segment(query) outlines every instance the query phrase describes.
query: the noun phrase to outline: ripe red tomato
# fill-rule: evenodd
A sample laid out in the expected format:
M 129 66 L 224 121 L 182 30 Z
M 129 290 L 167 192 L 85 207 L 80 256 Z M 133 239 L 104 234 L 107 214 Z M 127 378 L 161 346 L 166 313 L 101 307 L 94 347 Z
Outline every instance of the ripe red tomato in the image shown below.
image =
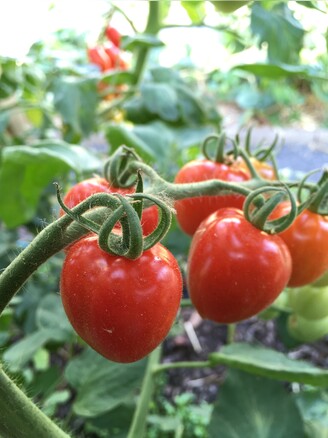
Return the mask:
M 94 349 L 109 360 L 125 363 L 137 361 L 147 355 L 163 341 L 172 326 L 178 310 L 182 294 L 182 277 L 176 260 L 166 248 L 159 244 L 146 251 L 136 260 L 129 260 L 123 257 L 110 255 L 99 248 L 96 235 L 81 239 L 70 247 L 64 262 L 61 278 L 61 295 L 65 311 L 72 325 L 81 338 Z
M 120 69 L 125 71 L 128 67 L 127 63 L 122 58 L 120 49 L 113 44 L 110 45 L 106 45 L 104 46 L 104 50 L 111 60 L 112 64 L 112 68 Z
M 263 179 L 272 181 L 277 179 L 273 166 L 266 162 L 261 161 L 257 159 L 254 157 L 250 157 L 250 160 L 253 165 L 255 169 L 258 173 Z M 243 170 L 251 177 L 249 170 L 245 162 L 242 158 L 237 158 L 237 162 L 241 169 Z
M 109 70 L 113 68 L 113 63 L 111 59 L 105 51 L 103 47 L 101 46 L 95 46 L 97 47 L 88 48 L 88 57 L 91 63 L 95 64 L 99 67 L 102 72 Z
M 108 25 L 105 31 L 105 33 L 109 41 L 111 41 L 116 47 L 120 47 L 121 40 L 121 36 L 117 29 L 113 28 L 112 26 Z
M 187 280 L 190 297 L 195 307 L 202 317 L 221 323 L 231 323 L 240 321 L 255 315 L 264 309 L 274 301 L 282 291 L 288 282 L 291 272 L 291 258 L 286 245 L 278 235 L 270 235 L 256 228 L 245 219 L 242 211 L 231 208 L 225 208 L 214 213 L 201 223 L 192 240 L 188 261 Z
M 72 208 L 90 196 L 97 193 L 119 193 L 123 195 L 134 193 L 134 188 L 117 188 L 111 185 L 105 178 L 95 177 L 83 181 L 73 186 L 65 196 L 63 200 L 65 205 L 69 208 Z M 144 236 L 147 236 L 156 229 L 158 221 L 158 211 L 156 206 L 152 206 L 143 210 L 141 221 Z M 59 214 L 61 216 L 65 213 L 61 208 Z
M 293 264 L 292 273 L 288 286 L 293 287 L 302 286 L 313 282 L 323 275 L 328 268 L 328 216 L 324 216 L 314 213 L 309 210 L 304 210 L 296 219 L 290 227 L 279 235 L 287 245 L 291 255 Z M 291 208 L 287 201 L 278 205 L 271 217 L 276 218 L 287 214 Z
M 177 215 L 177 220 L 182 230 L 189 235 L 193 235 L 200 223 L 207 217 L 218 209 L 226 207 L 233 207 L 241 209 L 245 200 L 244 196 L 234 194 L 225 196 L 204 196 L 180 200 L 175 202 L 175 206 Z M 240 182 L 250 179 L 247 173 L 236 166 L 219 163 L 204 159 L 205 160 L 195 160 L 188 163 L 180 169 L 175 178 L 175 183 L 187 183 L 198 182 L 213 179 L 222 180 L 232 182 Z

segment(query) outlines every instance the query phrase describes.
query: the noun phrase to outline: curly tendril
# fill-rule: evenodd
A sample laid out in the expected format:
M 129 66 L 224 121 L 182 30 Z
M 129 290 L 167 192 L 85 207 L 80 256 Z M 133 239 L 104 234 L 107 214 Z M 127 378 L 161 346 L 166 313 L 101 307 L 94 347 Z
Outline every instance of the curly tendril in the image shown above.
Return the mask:
M 141 161 L 141 159 L 136 152 L 132 149 L 128 147 L 123 145 L 115 151 L 113 155 L 108 159 L 104 166 L 104 175 L 107 181 L 108 181 L 115 187 L 129 188 L 135 185 L 138 177 L 135 173 L 131 174 L 131 172 L 129 168 L 129 164 L 131 160 Z
M 295 219 L 298 213 L 297 203 L 295 198 L 290 189 L 286 185 L 279 187 L 274 187 L 270 186 L 266 187 L 262 187 L 254 191 L 248 195 L 245 201 L 243 209 L 244 209 L 245 218 L 255 226 L 255 227 L 271 234 L 280 233 L 289 227 Z M 287 198 L 290 203 L 291 208 L 288 214 L 278 219 L 270 220 L 270 216 L 280 202 L 286 199 Z M 274 195 L 270 196 L 273 191 Z
M 171 226 L 172 214 L 170 207 L 165 202 L 154 196 L 141 193 L 136 193 L 126 196 L 116 193 L 112 194 L 104 193 L 98 193 L 91 196 L 70 210 L 63 202 L 61 197 L 59 188 L 57 183 L 57 198 L 61 207 L 70 218 L 89 231 L 98 234 L 99 238 L 98 242 L 101 249 L 113 255 L 125 257 L 131 259 L 136 259 L 141 256 L 144 251 L 150 248 L 163 239 Z M 145 237 L 143 235 L 140 219 L 140 205 L 145 200 L 159 207 L 159 221 L 157 227 L 152 233 Z M 101 225 L 83 216 L 83 214 L 95 207 L 107 207 L 109 210 L 109 215 Z M 114 228 L 119 221 L 121 229 Z
M 211 134 L 203 141 L 201 149 L 203 154 L 208 160 L 217 162 L 218 163 L 229 163 L 230 159 L 229 155 L 233 155 L 234 159 L 238 158 L 239 152 L 236 143 L 231 139 L 227 137 L 225 133 L 221 133 L 219 134 Z M 212 158 L 208 150 L 209 144 L 213 142 L 215 146 L 214 151 L 215 151 L 214 158 Z M 228 152 L 224 152 L 227 145 L 228 140 L 231 142 L 232 148 Z
M 299 183 L 297 193 L 297 198 L 300 204 L 299 208 L 303 210 L 307 208 L 315 213 L 322 215 L 328 215 L 328 168 L 324 168 L 322 169 L 316 169 L 306 174 L 303 178 Z M 317 184 L 312 184 L 306 183 L 309 177 L 319 172 L 323 172 Z M 303 200 L 303 196 L 304 190 L 307 190 L 308 196 L 306 200 Z

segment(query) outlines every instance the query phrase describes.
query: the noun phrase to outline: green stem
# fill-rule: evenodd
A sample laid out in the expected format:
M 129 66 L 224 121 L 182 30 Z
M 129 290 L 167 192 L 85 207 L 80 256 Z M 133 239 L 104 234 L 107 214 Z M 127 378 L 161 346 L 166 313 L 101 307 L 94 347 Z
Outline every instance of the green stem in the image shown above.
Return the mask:
M 154 388 L 154 369 L 158 364 L 160 360 L 161 356 L 161 349 L 162 348 L 158 347 L 149 355 L 148 362 L 143 381 L 142 388 L 137 405 L 127 438 L 131 438 L 144 437 L 145 435 L 146 425 L 149 406 L 152 396 Z
M 180 361 L 182 362 L 177 362 L 160 364 L 154 367 L 153 369 L 153 373 L 157 373 L 165 371 L 172 369 L 187 368 L 200 368 L 211 367 L 214 365 L 209 361 L 192 361 L 194 362 Z
M 4 438 L 24 438 L 28 437 L 49 438 L 69 438 L 69 435 L 64 432 L 35 405 L 16 385 L 5 373 L 1 368 L 0 370 L 0 410 L 1 414 L 0 427 L 0 436 Z
M 227 344 L 232 344 L 234 342 L 236 330 L 237 325 L 233 323 L 227 325 Z
M 160 18 L 160 1 L 155 1 L 149 0 L 148 2 L 149 6 L 148 21 L 145 29 L 145 33 L 153 35 L 156 35 L 159 31 L 161 27 Z M 136 64 L 134 69 L 135 77 L 135 84 L 139 84 L 141 80 L 146 64 L 150 49 L 149 47 L 142 47 L 138 49 L 137 56 Z
M 89 232 L 77 223 L 72 223 L 72 219 L 65 215 L 48 226 L 36 236 L 32 242 L 26 247 L 0 275 L 0 315 L 15 294 L 23 285 L 32 274 L 49 258 Z M 109 214 L 107 208 L 100 208 L 85 215 L 94 220 L 99 220 Z

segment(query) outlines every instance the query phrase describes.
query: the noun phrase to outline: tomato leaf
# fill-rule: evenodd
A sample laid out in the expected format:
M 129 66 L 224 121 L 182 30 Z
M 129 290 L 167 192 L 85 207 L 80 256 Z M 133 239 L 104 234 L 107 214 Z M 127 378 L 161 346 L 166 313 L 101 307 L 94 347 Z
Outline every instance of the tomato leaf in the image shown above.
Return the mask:
M 294 17 L 291 11 L 285 3 L 280 3 L 270 10 L 264 9 L 259 2 L 254 2 L 252 9 L 251 20 L 251 30 L 254 36 L 258 36 L 260 46 L 264 43 L 268 43 L 268 58 L 271 63 L 280 62 L 290 64 L 297 63 L 302 45 L 304 34 L 304 30 L 299 22 Z
M 229 370 L 227 378 L 223 385 L 220 388 L 219 396 L 214 406 L 209 427 L 209 438 L 215 438 L 219 436 L 222 438 L 241 437 L 246 438 L 284 438 L 288 436 L 290 438 L 305 438 L 303 422 L 297 407 L 291 396 L 287 393 L 282 384 L 262 377 L 254 376 L 239 371 Z
M 6 147 L 2 149 L 2 160 L 0 170 L 0 217 L 8 227 L 14 227 L 26 223 L 34 217 L 39 199 L 45 186 L 55 179 L 65 174 L 70 170 L 77 172 L 97 170 L 100 165 L 100 161 L 92 155 L 84 148 L 59 141 L 43 142 L 33 146 L 16 146 Z
M 139 34 L 132 36 L 122 38 L 122 48 L 125 50 L 132 51 L 137 48 L 147 47 L 148 48 L 159 47 L 164 45 L 164 43 L 157 37 L 151 34 L 147 34 L 146 33 L 142 34 Z
M 291 359 L 284 354 L 264 347 L 240 343 L 236 343 L 222 348 L 219 353 L 214 353 L 210 355 L 210 359 L 215 363 L 222 364 L 247 372 L 274 379 L 283 380 L 291 382 L 296 382 L 318 386 L 328 386 L 328 371 L 321 369 L 303 361 Z
M 142 85 L 141 90 L 141 94 L 144 100 L 144 104 L 146 108 L 150 113 L 158 115 L 162 119 L 166 121 L 177 121 L 180 117 L 178 106 L 178 97 L 176 92 L 170 85 L 162 83 L 150 83 Z
M 321 389 L 308 388 L 294 395 L 294 398 L 299 408 L 304 419 L 307 433 L 307 436 L 314 438 L 328 438 L 328 392 Z
M 73 406 L 73 409 L 76 414 L 85 417 L 95 417 L 113 409 L 125 402 L 140 384 L 144 372 L 145 360 L 123 365 L 109 361 L 88 347 L 80 356 L 72 360 L 66 369 L 65 374 L 67 380 L 77 391 L 77 396 Z
M 97 78 L 85 79 L 66 77 L 62 77 L 54 81 L 52 88 L 54 95 L 54 103 L 55 107 L 60 114 L 67 129 L 74 139 L 88 136 L 95 128 L 96 122 L 96 111 L 99 99 L 97 91 Z M 65 137 L 67 140 L 71 141 L 73 139 Z

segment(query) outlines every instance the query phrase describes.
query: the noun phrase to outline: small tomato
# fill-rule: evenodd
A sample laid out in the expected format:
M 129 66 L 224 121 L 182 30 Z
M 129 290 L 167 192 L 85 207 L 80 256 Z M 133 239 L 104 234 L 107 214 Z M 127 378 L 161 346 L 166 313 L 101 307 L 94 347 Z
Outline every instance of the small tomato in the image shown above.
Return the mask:
M 321 319 L 313 320 L 309 320 L 302 317 L 296 314 L 291 314 L 288 318 L 287 326 L 289 334 L 294 338 L 302 342 L 313 342 L 318 340 L 328 334 L 328 317 Z
M 289 288 L 288 293 L 289 304 L 293 311 L 302 317 L 310 320 L 314 320 L 323 318 L 328 317 L 328 286 L 324 287 L 314 287 L 310 285 L 297 288 Z
M 231 323 L 240 321 L 255 315 L 262 311 L 274 301 L 286 286 L 291 273 L 291 258 L 287 247 L 281 238 L 276 235 L 270 235 L 256 228 L 245 219 L 242 211 L 231 208 L 225 208 L 217 211 L 201 223 L 192 240 L 188 261 L 187 282 L 190 297 L 195 307 L 202 317 L 221 323 Z
M 109 360 L 125 363 L 137 361 L 147 355 L 161 343 L 167 335 L 176 317 L 182 294 L 182 277 L 176 260 L 166 248 L 159 244 L 146 251 L 136 260 L 129 260 L 123 257 L 110 255 L 99 248 L 96 235 L 81 239 L 69 248 L 64 262 L 61 276 L 60 287 L 62 300 L 65 311 L 72 325 L 81 338 L 95 350 Z
M 176 214 L 177 220 L 182 230 L 189 235 L 193 235 L 201 222 L 212 213 L 221 208 L 228 207 L 242 208 L 245 197 L 237 194 L 235 194 L 220 196 L 202 196 L 180 200 L 175 202 Z M 218 163 L 205 159 L 203 160 L 195 160 L 188 163 L 180 169 L 175 178 L 175 183 L 190 183 L 204 181 L 214 179 L 238 183 L 249 179 L 249 175 L 243 170 L 233 165 L 227 165 L 222 163 Z

